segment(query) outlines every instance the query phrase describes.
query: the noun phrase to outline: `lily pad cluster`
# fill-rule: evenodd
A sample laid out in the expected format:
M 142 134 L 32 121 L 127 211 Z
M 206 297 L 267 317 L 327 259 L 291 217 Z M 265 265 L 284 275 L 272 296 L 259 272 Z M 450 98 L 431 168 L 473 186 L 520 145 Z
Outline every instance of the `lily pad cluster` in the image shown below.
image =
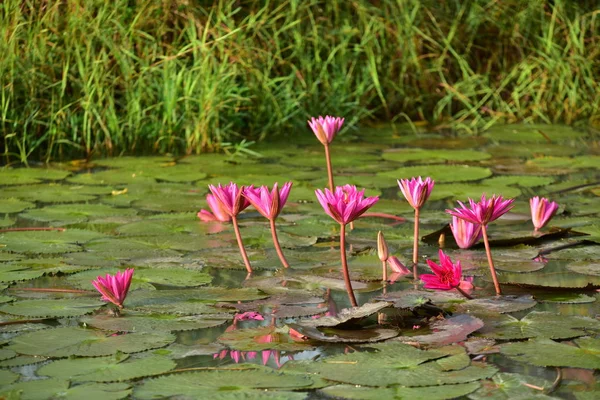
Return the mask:
M 365 186 L 367 195 L 381 198 L 368 212 L 394 214 L 397 219 L 368 216 L 356 220 L 345 244 L 351 281 L 359 307 L 350 308 L 340 273 L 340 227 L 325 215 L 313 192 L 329 183 L 321 144 L 274 143 L 254 149 L 264 157 L 237 158 L 216 154 L 187 157 L 125 157 L 92 161 L 81 169 L 60 165 L 43 168 L 4 167 L 0 172 L 0 360 L 0 397 L 28 399 L 64 398 L 111 399 L 134 398 L 295 399 L 328 397 L 349 399 L 554 398 L 597 398 L 599 393 L 594 371 L 600 369 L 599 333 L 600 243 L 600 183 L 597 176 L 598 156 L 581 138 L 589 134 L 560 126 L 518 125 L 492 129 L 477 139 L 381 129 L 374 134 L 332 144 L 331 162 L 336 183 Z M 381 282 L 381 263 L 377 255 L 377 231 L 384 231 L 390 253 L 408 265 L 412 257 L 413 211 L 401 198 L 396 181 L 418 175 L 434 177 L 436 185 L 420 214 L 419 273 L 425 273 L 425 259 L 436 259 L 440 246 L 455 260 L 461 260 L 464 274 L 473 277 L 472 301 L 455 293 L 426 291 L 410 274 L 391 282 Z M 279 241 L 290 267 L 284 269 L 273 246 L 268 221 L 250 207 L 238 215 L 238 222 L 254 272 L 249 277 L 239 255 L 230 223 L 200 221 L 195 214 L 207 204 L 208 185 L 233 181 L 243 186 L 293 182 L 286 205 L 277 222 Z M 515 198 L 513 211 L 496 221 L 489 238 L 504 296 L 496 296 L 481 243 L 465 251 L 454 244 L 445 209 L 484 192 Z M 121 315 L 94 290 L 91 280 L 129 268 L 136 269 Z M 530 220 L 528 199 L 536 195 L 551 198 L 561 206 L 549 225 L 535 232 Z

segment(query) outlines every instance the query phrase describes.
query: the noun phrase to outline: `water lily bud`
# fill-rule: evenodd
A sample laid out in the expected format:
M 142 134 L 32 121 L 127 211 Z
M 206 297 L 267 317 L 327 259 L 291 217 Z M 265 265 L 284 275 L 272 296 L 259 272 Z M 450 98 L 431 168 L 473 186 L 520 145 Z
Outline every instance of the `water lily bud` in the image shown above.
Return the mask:
M 377 240 L 378 258 L 383 262 L 387 261 L 389 257 L 388 247 L 383 234 L 381 230 L 378 233 Z

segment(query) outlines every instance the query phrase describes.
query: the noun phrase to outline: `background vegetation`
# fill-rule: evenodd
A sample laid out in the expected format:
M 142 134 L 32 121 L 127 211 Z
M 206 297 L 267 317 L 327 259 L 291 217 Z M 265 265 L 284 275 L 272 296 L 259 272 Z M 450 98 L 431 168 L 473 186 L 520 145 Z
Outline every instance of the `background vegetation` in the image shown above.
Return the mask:
M 324 113 L 344 116 L 351 122 L 374 120 L 425 120 L 439 127 L 477 132 L 496 122 L 528 121 L 597 124 L 599 119 L 600 89 L 600 8 L 597 1 L 537 0 L 372 0 L 205 1 L 183 0 L 4 0 L 0 6 L 0 116 L 5 160 L 28 161 L 109 154 L 153 152 L 197 153 L 226 147 L 243 139 L 258 140 L 280 135 L 305 134 L 307 117 Z

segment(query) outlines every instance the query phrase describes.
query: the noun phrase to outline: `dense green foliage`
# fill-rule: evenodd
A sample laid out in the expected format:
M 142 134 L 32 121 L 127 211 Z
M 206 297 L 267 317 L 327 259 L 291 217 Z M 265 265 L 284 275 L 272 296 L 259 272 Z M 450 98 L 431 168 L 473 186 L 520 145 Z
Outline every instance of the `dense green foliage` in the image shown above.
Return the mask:
M 600 100 L 600 20 L 597 1 L 535 0 L 467 0 L 463 1 L 413 0 L 344 1 L 304 0 L 270 1 L 242 0 L 201 1 L 187 0 L 64 0 L 60 1 L 6 0 L 0 6 L 0 86 L 1 126 L 5 160 L 49 159 L 129 152 L 194 153 L 228 147 L 243 139 L 252 140 L 295 133 L 290 129 L 303 129 L 307 116 L 327 113 L 345 116 L 352 123 L 368 120 L 427 121 L 439 127 L 479 131 L 498 121 L 585 122 L 598 123 Z

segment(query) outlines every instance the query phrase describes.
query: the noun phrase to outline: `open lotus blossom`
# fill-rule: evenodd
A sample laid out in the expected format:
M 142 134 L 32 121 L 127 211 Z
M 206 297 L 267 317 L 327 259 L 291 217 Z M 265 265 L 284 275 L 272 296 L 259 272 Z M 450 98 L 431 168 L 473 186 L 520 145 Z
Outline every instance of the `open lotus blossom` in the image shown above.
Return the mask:
M 223 208 L 221 204 L 212 194 L 208 194 L 206 198 L 209 207 L 211 211 L 210 212 L 202 208 L 197 214 L 198 218 L 204 222 L 220 221 L 221 222 L 229 222 L 231 218 L 227 212 Z
M 487 224 L 495 220 L 512 209 L 513 205 L 514 199 L 503 199 L 503 197 L 494 195 L 489 199 L 483 194 L 480 201 L 476 202 L 469 198 L 469 207 L 459 201 L 460 207 L 453 210 L 446 210 L 446 212 L 452 215 L 468 222 L 480 225 L 491 275 L 497 295 L 502 295 L 501 290 L 495 269 L 493 261 L 487 233 Z
M 324 189 L 324 192 L 320 190 L 315 191 L 318 200 L 326 213 L 339 223 L 345 225 L 355 220 L 377 202 L 380 198 L 376 197 L 364 197 L 364 189 L 359 191 L 354 185 L 337 186 L 334 192 Z
M 551 202 L 547 199 L 536 196 L 530 199 L 530 205 L 532 221 L 536 231 L 544 227 L 550 220 L 554 216 L 557 211 L 559 206 L 556 202 Z
M 411 206 L 415 209 L 421 208 L 429 197 L 433 189 L 435 182 L 428 176 L 424 181 L 420 176 L 416 178 L 397 180 L 399 186 L 402 193 Z
M 254 190 L 252 186 L 244 188 L 244 186 L 238 187 L 238 185 L 232 182 L 224 186 L 220 184 L 217 186 L 209 185 L 210 190 L 219 207 L 227 213 L 231 218 L 240 253 L 246 268 L 249 274 L 253 272 L 246 252 L 243 243 L 237 220 L 237 215 L 251 204 L 243 194 L 245 190 L 249 191 Z
M 467 249 L 473 246 L 482 236 L 481 225 L 472 223 L 454 216 L 452 218 L 452 223 L 450 224 L 450 228 L 453 234 L 455 240 L 458 246 L 462 249 Z
M 503 197 L 494 195 L 489 199 L 483 194 L 480 201 L 476 202 L 469 198 L 469 206 L 466 206 L 463 202 L 458 201 L 461 207 L 453 210 L 446 210 L 447 213 L 474 224 L 486 225 L 491 222 L 497 219 L 512 209 L 513 205 L 514 199 L 503 199 Z
M 427 263 L 434 274 L 423 274 L 419 277 L 424 283 L 424 288 L 438 290 L 449 290 L 456 289 L 467 298 L 471 297 L 465 292 L 473 288 L 472 283 L 472 279 L 463 279 L 462 274 L 462 269 L 459 261 L 453 264 L 451 260 L 441 249 L 439 251 L 440 263 L 439 265 L 428 259 Z
M 126 297 L 129 289 L 134 271 L 134 269 L 127 269 L 123 272 L 119 271 L 114 275 L 108 274 L 104 277 L 98 275 L 97 279 L 92 281 L 93 286 L 102 294 L 102 300 L 110 302 L 122 309 Z
M 308 122 L 309 125 L 312 130 L 317 138 L 323 145 L 327 145 L 331 143 L 341 128 L 344 122 L 344 118 L 329 116 L 324 117 L 320 116 L 317 118 L 312 117 Z
M 413 242 L 413 275 L 415 280 L 417 280 L 417 270 L 419 247 L 419 225 L 420 209 L 429 197 L 434 186 L 434 181 L 428 176 L 424 181 L 420 176 L 416 178 L 402 179 L 397 181 L 401 191 L 406 199 L 415 211 L 415 216 Z
M 355 186 L 351 185 L 337 186 L 334 192 L 325 189 L 323 193 L 321 190 L 316 190 L 316 196 L 325 212 L 340 224 L 340 255 L 342 267 L 342 271 L 348 296 L 353 307 L 358 305 L 354 295 L 349 275 L 345 246 L 345 234 L 346 224 L 352 222 L 378 201 L 379 197 L 364 197 L 364 189 L 359 192 Z

